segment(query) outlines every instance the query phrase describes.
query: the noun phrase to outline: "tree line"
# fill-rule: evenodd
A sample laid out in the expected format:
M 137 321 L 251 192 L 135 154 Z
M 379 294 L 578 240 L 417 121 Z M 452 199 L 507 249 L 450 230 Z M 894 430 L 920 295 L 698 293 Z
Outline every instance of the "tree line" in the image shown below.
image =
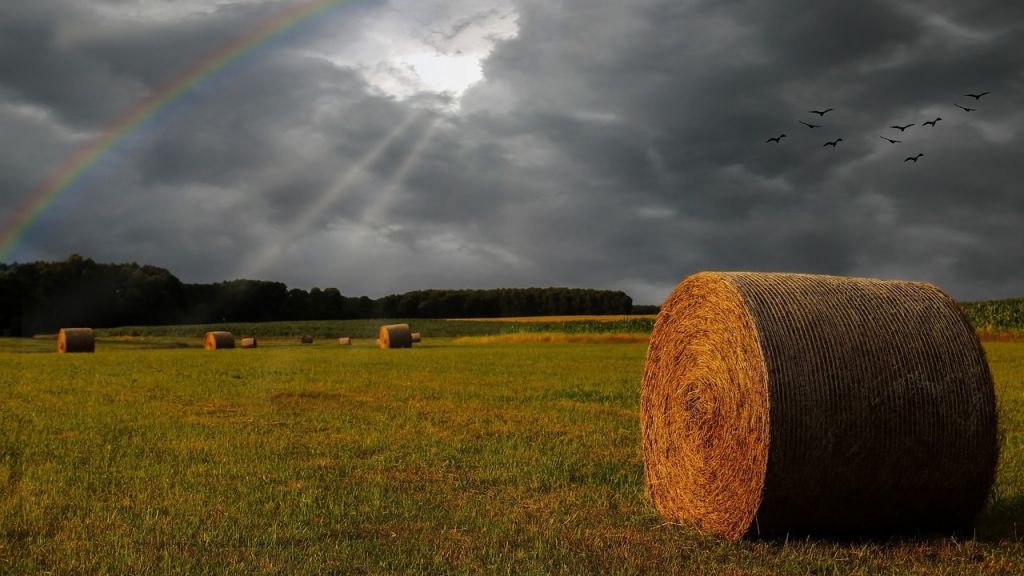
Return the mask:
M 206 284 L 185 284 L 164 268 L 133 263 L 105 264 L 74 254 L 65 261 L 0 264 L 0 335 L 21 336 L 52 332 L 67 326 L 114 327 L 118 326 L 382 318 L 434 318 L 593 314 L 631 314 L 633 300 L 622 291 L 562 288 L 524 288 L 480 290 L 421 290 L 372 299 L 366 296 L 346 297 L 336 288 L 289 289 L 284 283 L 258 280 L 236 280 Z

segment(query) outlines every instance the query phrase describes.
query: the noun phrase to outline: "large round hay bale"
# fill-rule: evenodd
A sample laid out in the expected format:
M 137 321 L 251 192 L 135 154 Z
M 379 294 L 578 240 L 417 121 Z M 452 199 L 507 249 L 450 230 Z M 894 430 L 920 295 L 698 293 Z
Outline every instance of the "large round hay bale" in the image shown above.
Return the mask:
M 647 489 L 656 508 L 670 520 L 694 523 L 704 530 L 730 538 L 752 535 L 809 534 L 867 536 L 914 532 L 954 531 L 968 527 L 984 503 L 993 482 L 998 453 L 996 411 L 993 382 L 978 337 L 957 304 L 937 287 L 922 283 L 789 274 L 701 273 L 685 279 L 666 300 L 656 321 L 649 347 L 641 393 L 641 421 Z
M 313 336 L 308 335 L 304 335 L 300 337 L 300 343 L 303 344 L 312 344 L 314 340 Z
M 350 346 L 351 344 L 351 338 L 349 337 L 340 337 L 338 340 L 339 345 L 344 346 Z
M 235 340 L 232 333 L 224 331 L 211 331 L 205 333 L 204 340 L 204 347 L 207 350 L 232 349 L 235 347 Z
M 420 343 L 421 341 L 421 334 L 418 332 L 412 332 L 411 335 L 411 339 L 413 343 Z
M 241 338 L 240 343 L 240 348 L 247 349 L 258 348 L 258 342 L 257 337 L 253 336 L 251 337 L 245 337 Z
M 408 324 L 396 324 L 394 325 L 384 325 L 380 327 L 378 344 L 381 349 L 408 348 L 412 348 L 412 334 Z
M 92 328 L 61 328 L 57 336 L 57 353 L 93 353 L 95 350 L 95 342 Z

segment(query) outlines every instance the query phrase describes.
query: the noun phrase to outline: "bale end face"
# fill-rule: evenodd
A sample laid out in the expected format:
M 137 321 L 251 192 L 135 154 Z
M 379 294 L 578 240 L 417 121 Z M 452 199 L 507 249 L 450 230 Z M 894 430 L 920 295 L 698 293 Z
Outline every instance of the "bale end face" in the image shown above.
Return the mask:
M 413 343 L 420 343 L 421 341 L 421 334 L 418 332 L 415 332 L 411 333 L 411 338 Z
M 765 360 L 756 339 L 757 327 L 740 294 L 722 279 L 711 275 L 698 275 L 681 284 L 663 305 L 650 341 L 641 394 L 641 419 L 647 489 L 657 510 L 672 521 L 692 523 L 705 530 L 732 538 L 739 538 L 753 522 L 763 486 L 769 439 L 768 385 L 765 372 Z
M 57 353 L 93 353 L 95 350 L 95 342 L 92 328 L 61 328 L 57 336 Z

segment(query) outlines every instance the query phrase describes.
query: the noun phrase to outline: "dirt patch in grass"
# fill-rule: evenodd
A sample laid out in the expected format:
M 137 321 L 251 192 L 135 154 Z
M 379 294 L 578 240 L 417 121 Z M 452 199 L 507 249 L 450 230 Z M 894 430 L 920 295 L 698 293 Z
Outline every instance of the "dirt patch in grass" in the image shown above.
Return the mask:
M 1024 332 L 1012 331 L 996 331 L 978 330 L 977 332 L 980 339 L 985 342 L 1019 342 L 1024 341 Z

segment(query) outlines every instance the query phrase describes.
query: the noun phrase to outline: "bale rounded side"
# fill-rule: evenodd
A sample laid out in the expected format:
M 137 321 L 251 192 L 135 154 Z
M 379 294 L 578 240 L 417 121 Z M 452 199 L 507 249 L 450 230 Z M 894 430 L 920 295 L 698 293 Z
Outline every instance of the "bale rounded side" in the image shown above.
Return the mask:
M 696 524 L 699 528 L 732 538 L 739 538 L 753 522 L 763 485 L 768 452 L 769 432 L 768 378 L 765 360 L 757 340 L 757 327 L 740 294 L 723 278 L 708 273 L 687 278 L 665 301 L 655 324 L 648 351 L 641 396 L 641 419 L 647 489 L 656 508 L 670 520 Z
M 244 337 L 240 339 L 240 348 L 246 349 L 257 348 L 258 346 L 258 339 L 254 336 L 252 337 Z
M 304 335 L 300 337 L 300 343 L 303 344 L 311 344 L 315 341 L 314 340 L 313 336 L 308 335 Z
M 380 327 L 378 344 L 381 349 L 408 348 L 412 348 L 412 333 L 408 324 L 395 324 L 393 325 L 384 325 Z
M 208 331 L 204 336 L 204 348 L 207 350 L 232 349 L 235 347 L 235 339 L 232 333 L 224 331 Z
M 347 346 L 351 345 L 351 338 L 349 337 L 340 337 L 338 340 L 339 345 L 343 346 Z
M 412 332 L 411 335 L 411 339 L 413 343 L 420 343 L 421 341 L 421 334 L 418 332 Z
M 669 518 L 690 521 L 723 536 L 797 534 L 868 535 L 967 529 L 991 490 L 998 454 L 994 385 L 978 338 L 955 301 L 936 287 L 920 283 L 792 274 L 704 273 L 683 280 L 666 302 L 655 326 L 644 374 L 641 408 L 648 490 L 656 507 Z M 749 436 L 751 453 L 734 450 L 744 440 L 717 433 L 733 427 L 735 437 Z M 720 495 L 745 485 L 732 505 Z M 763 387 L 751 385 L 763 376 Z
M 57 353 L 93 353 L 95 350 L 95 342 L 93 330 L 90 328 L 61 328 L 57 336 Z

